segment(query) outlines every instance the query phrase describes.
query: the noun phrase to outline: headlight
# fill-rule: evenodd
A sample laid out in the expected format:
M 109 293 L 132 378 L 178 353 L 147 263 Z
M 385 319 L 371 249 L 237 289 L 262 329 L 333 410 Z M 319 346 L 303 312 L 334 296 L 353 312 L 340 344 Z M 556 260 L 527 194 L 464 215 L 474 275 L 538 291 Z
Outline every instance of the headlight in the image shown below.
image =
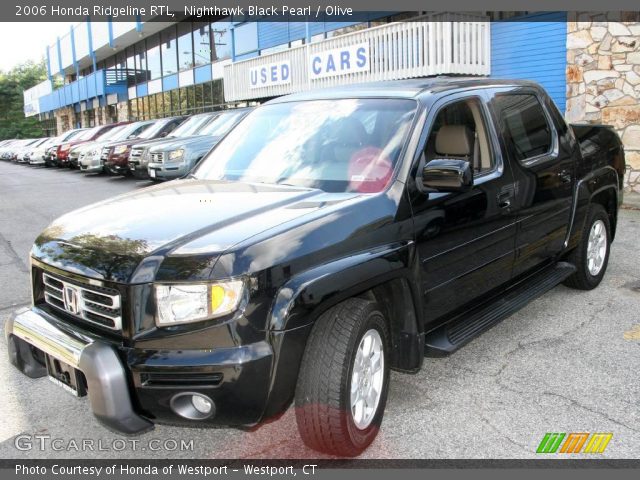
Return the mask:
M 113 152 L 113 153 L 117 155 L 117 154 L 121 154 L 127 151 L 128 147 L 127 145 L 121 145 L 116 147 L 115 148 Z
M 155 292 L 157 311 L 156 324 L 160 327 L 201 321 L 218 317 L 234 312 L 240 303 L 244 289 L 244 283 L 241 279 L 211 284 L 189 284 L 155 285 Z
M 169 154 L 169 160 L 174 160 L 182 157 L 184 153 L 184 149 L 180 149 L 172 151 Z

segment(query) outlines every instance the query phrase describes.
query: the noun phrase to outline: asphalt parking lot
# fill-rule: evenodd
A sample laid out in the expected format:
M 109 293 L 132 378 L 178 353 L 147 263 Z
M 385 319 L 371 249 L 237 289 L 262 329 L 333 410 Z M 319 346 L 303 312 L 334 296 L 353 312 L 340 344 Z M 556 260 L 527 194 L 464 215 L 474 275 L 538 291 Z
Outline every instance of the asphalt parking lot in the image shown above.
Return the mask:
M 369 458 L 535 458 L 535 450 L 546 432 L 613 432 L 605 458 L 637 458 L 640 447 L 640 264 L 640 208 L 622 209 L 617 239 L 613 246 L 607 274 L 601 287 L 591 292 L 578 292 L 559 286 L 451 356 L 443 359 L 425 359 L 424 369 L 417 375 L 393 374 L 385 417 L 379 437 L 363 456 Z M 31 381 L 7 362 L 4 338 L 0 342 L 0 373 L 2 409 L 0 424 L 0 458 L 246 458 L 294 458 L 317 457 L 316 453 L 304 447 L 298 434 L 292 409 L 276 420 L 249 431 L 230 429 L 191 429 L 162 426 L 140 437 L 124 439 L 103 429 L 92 416 L 86 399 L 76 399 L 44 378 Z M 77 171 L 39 168 L 0 162 L 0 321 L 3 325 L 12 310 L 29 302 L 28 255 L 33 240 L 48 223 L 61 214 L 83 205 L 146 186 L 148 182 L 116 177 L 86 176 Z M 28 441 L 34 435 L 39 435 L 46 448 L 40 449 L 40 440 Z M 180 449 L 182 439 L 186 448 Z

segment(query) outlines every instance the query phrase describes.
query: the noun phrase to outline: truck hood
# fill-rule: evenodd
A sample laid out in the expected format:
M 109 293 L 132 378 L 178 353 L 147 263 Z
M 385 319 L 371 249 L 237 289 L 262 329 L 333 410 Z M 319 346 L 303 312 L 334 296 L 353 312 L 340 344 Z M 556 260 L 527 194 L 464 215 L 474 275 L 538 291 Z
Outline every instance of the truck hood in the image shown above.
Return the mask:
M 333 195 L 321 191 L 294 187 L 187 179 L 174 181 L 139 190 L 73 211 L 57 219 L 36 239 L 32 252 L 34 258 L 50 265 L 93 278 L 125 283 L 141 283 L 152 279 L 163 260 L 173 252 L 206 236 L 215 239 L 213 243 L 208 242 L 206 251 L 179 253 L 186 265 L 197 265 L 201 272 L 210 272 L 220 254 L 234 245 L 268 229 L 318 209 Z M 337 201 L 354 197 L 358 194 L 341 194 Z M 149 264 L 155 265 L 149 274 Z M 176 272 L 176 279 L 180 278 L 180 272 Z
M 177 137 L 173 137 L 169 136 L 167 137 L 145 141 L 141 141 L 134 144 L 132 148 L 136 148 L 147 147 L 156 151 L 162 150 L 164 146 L 178 142 L 185 139 L 195 138 L 198 136 Z
M 211 148 L 219 141 L 220 137 L 216 136 L 195 136 L 191 137 L 177 138 L 172 142 L 166 143 L 159 146 L 154 146 L 151 151 L 155 152 L 162 151 L 171 151 L 180 148 L 186 148 L 190 150 L 198 150 Z

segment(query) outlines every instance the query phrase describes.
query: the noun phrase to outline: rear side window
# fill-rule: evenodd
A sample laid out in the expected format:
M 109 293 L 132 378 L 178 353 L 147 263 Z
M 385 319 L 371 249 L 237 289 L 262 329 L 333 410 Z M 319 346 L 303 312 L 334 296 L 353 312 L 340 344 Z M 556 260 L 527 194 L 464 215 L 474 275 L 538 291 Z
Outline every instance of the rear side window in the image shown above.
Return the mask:
M 550 126 L 541 104 L 536 96 L 532 94 L 506 94 L 495 97 L 498 113 L 506 130 L 506 136 L 505 140 L 508 146 L 512 151 L 516 160 L 522 161 L 550 152 L 552 144 L 552 135 Z

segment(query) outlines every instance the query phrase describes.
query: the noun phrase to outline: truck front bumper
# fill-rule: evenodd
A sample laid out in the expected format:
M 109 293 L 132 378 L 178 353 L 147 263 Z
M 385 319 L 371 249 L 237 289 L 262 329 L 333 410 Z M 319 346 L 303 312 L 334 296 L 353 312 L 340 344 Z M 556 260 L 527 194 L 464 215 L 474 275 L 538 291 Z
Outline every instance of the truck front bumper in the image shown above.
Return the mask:
M 101 159 L 97 158 L 89 157 L 90 158 L 85 158 L 79 161 L 80 170 L 86 173 L 102 173 L 104 169 L 103 163 Z
M 154 421 L 178 425 L 200 426 L 213 425 L 253 425 L 260 421 L 265 411 L 270 383 L 273 353 L 270 345 L 265 341 L 233 348 L 198 350 L 146 350 L 125 347 L 72 331 L 69 326 L 38 307 L 20 309 L 12 315 L 5 325 L 5 334 L 11 363 L 28 376 L 35 378 L 47 375 L 47 369 L 34 353 L 35 349 L 76 369 L 84 375 L 91 409 L 98 420 L 109 429 L 124 434 L 140 434 L 152 429 Z M 213 406 L 209 415 L 201 415 L 191 407 L 193 396 L 205 397 Z
M 167 162 L 161 163 L 150 162 L 148 166 L 149 177 L 153 178 L 167 180 L 181 177 L 187 174 L 190 170 L 184 162 L 172 163 Z

